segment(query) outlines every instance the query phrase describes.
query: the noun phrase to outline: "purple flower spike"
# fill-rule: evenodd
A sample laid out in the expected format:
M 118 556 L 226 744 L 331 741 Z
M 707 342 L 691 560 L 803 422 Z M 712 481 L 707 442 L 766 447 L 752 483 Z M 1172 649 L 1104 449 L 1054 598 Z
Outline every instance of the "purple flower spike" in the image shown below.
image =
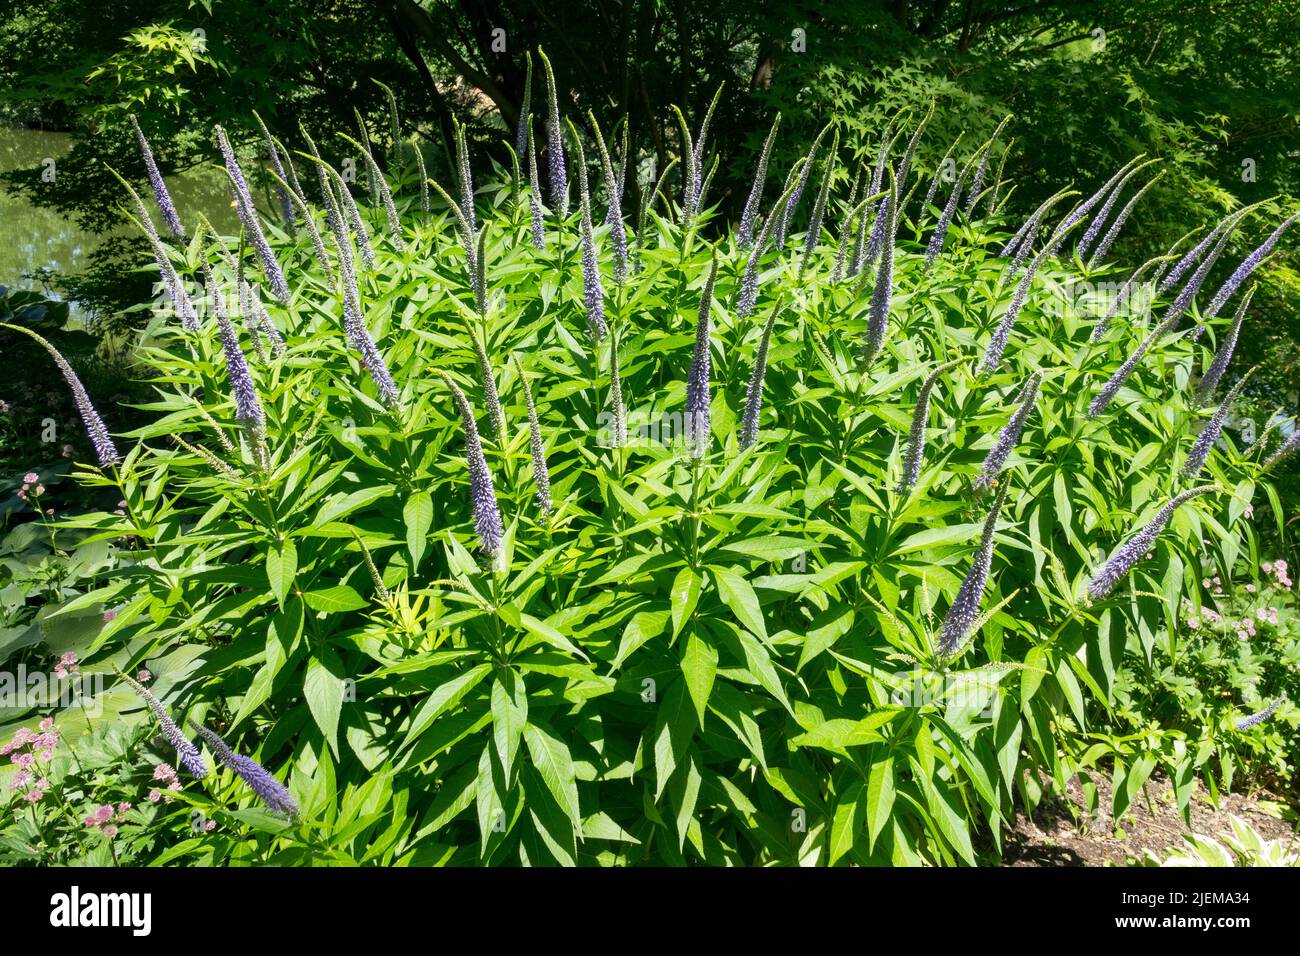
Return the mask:
M 516 356 L 515 364 L 525 395 L 530 434 L 530 454 L 535 487 L 535 496 L 544 516 L 550 515 L 553 509 L 549 472 L 546 460 L 545 450 L 531 387 Z
M 463 392 L 446 373 L 439 373 L 450 389 L 457 408 L 461 415 L 465 434 L 465 455 L 470 477 L 470 493 L 474 523 L 481 549 L 495 561 L 500 556 L 504 530 L 496 500 L 492 478 L 483 452 L 480 438 L 473 412 Z
M 762 396 L 768 357 L 769 345 L 775 319 L 781 310 L 782 300 L 778 299 L 765 324 L 756 354 L 753 369 L 746 393 L 746 399 L 741 428 L 740 445 L 742 449 L 750 447 L 757 438 L 762 402 Z
M 533 76 L 533 63 L 530 51 L 525 51 L 526 63 L 526 72 L 524 92 L 518 117 L 515 149 L 516 155 L 522 155 L 531 134 L 531 107 Z
M 1292 433 L 1265 461 L 1262 467 L 1262 472 L 1267 472 L 1279 463 L 1297 452 L 1300 448 L 1300 420 L 1292 419 Z
M 1276 712 L 1284 698 L 1280 697 L 1275 699 L 1262 710 L 1252 714 L 1236 722 L 1236 730 L 1245 731 L 1266 721 Z
M 991 565 L 995 531 L 999 514 L 1006 497 L 1009 485 L 1004 484 L 1000 489 L 990 509 L 972 565 L 947 614 L 937 648 L 939 655 L 945 658 L 955 656 L 961 648 L 965 638 L 977 620 Z
M 1086 417 L 1095 418 L 1106 408 L 1127 380 L 1151 346 L 1166 332 L 1172 328 L 1174 319 L 1165 319 L 1148 335 L 1131 355 L 1102 387 L 1089 406 Z
M 1195 477 L 1204 466 L 1211 450 L 1221 434 L 1224 423 L 1233 403 L 1244 386 L 1251 376 L 1253 369 L 1240 378 L 1229 391 L 1196 440 L 1185 464 L 1182 472 L 1185 477 Z
M 1180 506 L 1195 497 L 1217 490 L 1216 486 L 1202 486 L 1184 492 L 1176 496 L 1161 508 L 1147 525 L 1123 543 L 1093 575 L 1087 586 L 1088 597 L 1093 601 L 1100 601 L 1112 592 L 1116 586 L 1151 549 L 1174 513 Z
M 903 473 L 897 490 L 898 494 L 906 494 L 913 488 L 919 479 L 927 426 L 931 394 L 941 375 L 946 371 L 959 364 L 961 360 L 952 360 L 939 366 L 925 379 L 920 390 L 915 408 L 904 459 Z
M 1147 191 L 1158 182 L 1163 175 L 1163 171 L 1154 176 L 1137 191 L 1125 205 L 1096 248 L 1089 261 L 1090 266 L 1103 261 L 1135 207 Z
M 737 234 L 737 244 L 739 248 L 746 249 L 752 245 L 755 225 L 767 174 L 770 155 L 774 140 L 780 125 L 781 117 L 778 112 L 763 146 L 759 158 L 754 180 L 743 210 Z
M 543 63 L 548 85 L 548 113 L 546 125 L 547 139 L 547 160 L 551 199 L 550 207 L 558 212 L 561 219 L 566 218 L 568 214 L 568 198 L 567 173 L 563 148 L 558 103 L 557 89 L 551 64 L 545 53 L 539 47 L 539 56 Z
M 925 259 L 925 269 L 928 270 L 941 253 L 952 218 L 962 191 L 966 173 L 964 168 L 957 180 L 943 209 L 928 244 Z
M 1246 310 L 1253 295 L 1253 288 L 1244 297 L 1238 308 L 1229 331 L 1217 350 L 1209 368 L 1199 384 L 1195 396 L 1196 404 L 1203 404 L 1214 392 L 1231 359 L 1236 346 Z
M 142 154 L 148 179 L 157 201 L 165 223 L 170 231 L 178 238 L 184 238 L 184 229 L 166 186 L 165 182 L 156 164 L 152 150 L 134 115 L 130 114 L 128 118 L 137 138 Z
M 257 252 L 272 292 L 281 302 L 287 302 L 290 297 L 289 289 L 282 270 L 265 237 L 244 176 L 224 131 L 219 125 L 215 129 L 219 148 L 234 187 L 235 203 L 239 217 Z
M 191 725 L 220 762 L 229 768 L 248 785 L 269 810 L 291 817 L 296 817 L 301 810 L 287 788 L 282 784 L 266 769 L 250 758 L 234 752 L 220 736 L 208 728 L 191 721 Z
M 1246 257 L 1214 296 L 1205 312 L 1212 317 L 1271 252 L 1284 232 L 1300 217 L 1299 211 L 1282 222 L 1264 242 Z
M 183 732 L 168 714 L 162 704 L 152 692 L 128 675 L 119 673 L 120 677 L 140 696 L 156 719 L 168 743 L 176 750 L 179 761 L 191 775 L 198 779 L 203 779 L 208 774 L 208 768 L 196 746 Z
M 536 249 L 541 250 L 545 249 L 544 226 L 544 218 L 538 174 L 537 162 L 531 122 L 526 133 L 528 157 L 528 167 L 530 183 L 529 199 L 531 216 L 531 237 L 532 243 Z
M 1145 163 L 1135 165 L 1124 174 L 1110 191 L 1100 209 L 1092 218 L 1076 249 L 1081 260 L 1086 256 L 1105 225 L 1111 209 L 1131 178 L 1139 171 L 1155 161 L 1151 159 Z
M 710 321 L 714 287 L 717 273 L 717 257 L 714 249 L 710 271 L 701 295 L 693 352 L 687 379 L 685 421 L 686 438 L 689 454 L 694 458 L 701 458 L 708 450 L 711 438 L 711 395 L 710 382 L 711 364 L 710 341 Z
M 106 470 L 118 464 L 120 457 L 101 418 L 93 406 L 88 395 L 75 372 L 63 356 L 51 343 L 35 332 L 22 326 L 0 323 L 3 327 L 26 334 L 44 347 L 51 356 L 66 381 L 102 468 Z
M 1076 206 L 1057 229 L 1057 233 L 1063 233 L 1081 221 L 1095 205 L 1105 197 L 1115 185 L 1143 156 L 1139 155 L 1122 167 L 1095 193 L 1088 199 Z
M 1001 430 L 993 447 L 986 456 L 980 473 L 972 485 L 978 494 L 992 487 L 997 479 L 1005 462 L 1018 442 L 1024 427 L 1035 405 L 1042 377 L 1042 372 L 1035 372 L 1023 387 L 1017 400 L 1018 405 L 1010 420 Z
M 1014 294 L 1007 311 L 1002 318 L 991 337 L 979 367 L 980 374 L 991 374 L 1000 362 L 1009 340 L 1010 333 L 1027 300 L 1033 281 L 1039 267 L 1046 259 L 1054 254 L 1068 235 L 1068 230 L 1058 229 L 1047 244 L 1031 262 Z
M 894 248 L 897 223 L 897 186 L 891 173 L 891 187 L 885 202 L 881 261 L 870 302 L 867 338 L 863 358 L 865 364 L 870 365 L 882 349 L 891 305 L 894 267 Z
M 586 316 L 590 331 L 597 341 L 603 340 L 608 331 L 605 318 L 603 292 L 595 243 L 589 191 L 585 165 L 585 157 L 581 143 L 574 130 L 574 138 L 577 145 L 577 161 L 579 180 L 581 212 L 581 253 Z
M 737 296 L 735 311 L 737 318 L 745 318 L 753 313 L 757 299 L 760 261 L 780 216 L 794 190 L 794 182 L 788 182 L 785 191 L 777 200 L 762 227 L 758 237 L 750 251 Z M 805 159 L 800 159 L 792 170 L 789 179 L 793 179 L 796 172 Z

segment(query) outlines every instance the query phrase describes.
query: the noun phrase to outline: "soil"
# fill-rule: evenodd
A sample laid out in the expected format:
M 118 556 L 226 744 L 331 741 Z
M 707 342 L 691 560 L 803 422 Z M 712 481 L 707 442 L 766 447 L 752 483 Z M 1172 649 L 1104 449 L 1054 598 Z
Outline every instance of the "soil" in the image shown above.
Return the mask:
M 1178 810 L 1169 780 L 1154 778 L 1145 786 L 1147 800 L 1140 795 L 1116 823 L 1111 817 L 1112 795 L 1109 777 L 1103 774 L 1091 776 L 1098 790 L 1098 812 L 1089 817 L 1078 778 L 1071 779 L 1066 800 L 1048 795 L 1031 818 L 1022 813 L 1005 839 L 1004 866 L 1124 866 L 1129 857 L 1141 859 L 1148 848 L 1163 859 L 1173 850 L 1184 849 L 1184 837 L 1193 832 L 1217 839 L 1220 833 L 1231 833 L 1230 815 L 1235 815 L 1256 829 L 1265 839 L 1290 841 L 1293 847 L 1300 846 L 1295 824 L 1279 818 L 1285 811 L 1280 800 L 1267 792 L 1221 795 L 1216 808 L 1199 779 L 1190 804 L 1190 830 Z

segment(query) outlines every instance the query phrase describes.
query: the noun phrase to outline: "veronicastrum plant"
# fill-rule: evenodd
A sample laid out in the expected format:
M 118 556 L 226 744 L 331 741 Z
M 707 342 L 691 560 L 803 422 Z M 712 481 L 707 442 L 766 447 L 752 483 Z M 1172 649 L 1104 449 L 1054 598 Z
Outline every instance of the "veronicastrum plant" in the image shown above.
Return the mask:
M 161 703 L 213 767 L 184 791 L 222 826 L 212 835 L 178 832 L 164 858 L 221 862 L 870 864 L 975 863 L 977 844 L 999 849 L 1002 824 L 1080 771 L 1098 768 L 1137 788 L 1159 768 L 1180 781 L 1213 768 L 1215 746 L 1188 748 L 1183 731 L 1152 723 L 1135 739 L 1113 714 L 1116 679 L 1177 648 L 1184 599 L 1198 603 L 1205 540 L 1225 570 L 1255 541 L 1243 513 L 1266 485 L 1259 448 L 1240 449 L 1224 431 L 1193 476 L 1182 467 L 1212 413 L 1195 394 L 1228 318 L 1194 344 L 1195 304 L 1177 325 L 1162 318 L 1179 285 L 1149 313 L 1083 301 L 1069 291 L 1080 272 L 1055 256 L 1112 188 L 1016 228 L 998 204 L 988 141 L 954 184 L 898 160 L 915 116 L 859 154 L 878 159 L 848 203 L 821 188 L 843 156 L 809 153 L 793 170 L 759 170 L 742 239 L 709 206 L 705 129 L 683 122 L 685 178 L 648 180 L 636 210 L 621 177 L 638 169 L 617 135 L 594 138 L 563 121 L 545 56 L 533 126 L 521 119 L 516 170 L 473 183 L 463 136 L 455 143 L 459 171 L 427 211 L 414 147 L 378 133 L 336 144 L 381 180 L 372 206 L 328 167 L 329 148 L 288 151 L 254 129 L 231 139 L 268 144 L 293 193 L 280 220 L 256 211 L 237 156 L 219 136 L 248 240 L 217 235 L 180 209 L 188 239 L 160 238 L 161 267 L 197 314 L 191 330 L 166 306 L 155 314 L 141 345 L 156 421 L 124 435 L 81 478 L 121 496 L 123 509 L 68 522 L 93 536 L 130 539 L 133 563 L 75 605 L 117 608 L 89 655 L 132 649 L 124 673 L 185 647 L 197 664 Z M 251 756 L 274 780 L 241 773 L 231 753 Z M 820 224 L 811 241 L 795 232 L 815 201 Z M 1090 275 L 1126 276 L 1136 268 L 1096 262 Z M 933 179 L 931 203 L 912 194 Z M 1269 719 L 1296 719 L 1288 702 Z

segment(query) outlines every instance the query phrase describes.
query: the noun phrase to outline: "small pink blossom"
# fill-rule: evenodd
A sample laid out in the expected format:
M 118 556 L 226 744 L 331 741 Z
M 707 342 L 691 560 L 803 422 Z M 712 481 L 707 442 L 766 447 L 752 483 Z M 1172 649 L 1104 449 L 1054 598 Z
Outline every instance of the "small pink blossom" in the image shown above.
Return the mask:
M 39 479 L 39 475 L 34 472 L 29 472 L 24 475 L 24 482 L 27 484 L 35 484 Z
M 140 683 L 145 684 L 152 680 L 152 675 L 150 671 L 146 669 L 141 669 L 136 676 L 136 680 Z
M 26 801 L 33 804 L 40 801 L 45 796 L 45 790 L 34 788 L 28 791 L 22 796 Z
M 216 827 L 216 820 L 207 820 L 205 823 L 203 828 L 205 832 L 212 832 Z
M 23 769 L 16 772 L 11 776 L 10 783 L 10 789 L 16 790 L 27 786 L 33 779 L 31 771 Z
M 115 609 L 110 609 L 103 612 L 103 621 L 106 623 L 113 621 L 116 617 L 118 613 Z
M 161 792 L 155 789 L 149 791 L 147 799 L 152 803 L 158 803 L 162 796 Z
M 101 831 L 105 838 L 112 840 L 119 832 L 117 825 L 110 824 L 103 827 Z

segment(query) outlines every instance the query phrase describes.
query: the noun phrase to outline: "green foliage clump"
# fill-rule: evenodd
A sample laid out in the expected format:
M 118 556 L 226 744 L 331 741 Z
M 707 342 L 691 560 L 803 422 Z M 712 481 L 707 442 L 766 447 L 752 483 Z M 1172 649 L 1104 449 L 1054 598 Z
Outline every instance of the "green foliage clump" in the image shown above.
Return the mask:
M 153 421 L 118 435 L 121 463 L 80 478 L 123 502 L 119 509 L 66 520 L 60 526 L 129 547 L 132 561 L 59 611 L 104 614 L 79 659 L 130 673 L 182 660 L 159 696 L 286 780 L 302 813 L 277 820 L 226 770 L 184 785 L 182 802 L 149 818 L 159 862 L 458 864 L 974 864 L 986 833 L 996 854 L 1005 822 L 1083 769 L 1106 765 L 1131 797 L 1158 768 L 1180 783 L 1212 770 L 1222 747 L 1268 728 L 1147 726 L 1135 737 L 1115 709 L 1133 663 L 1181 652 L 1188 600 L 1199 601 L 1205 554 L 1228 570 L 1257 542 L 1244 512 L 1268 483 L 1255 448 L 1223 439 L 1198 478 L 1180 472 L 1206 417 L 1193 399 L 1195 380 L 1228 320 L 1194 343 L 1189 322 L 1159 339 L 1101 415 L 1088 416 L 1090 401 L 1156 324 L 1148 312 L 1122 313 L 1098 343 L 1088 341 L 1101 313 L 1069 291 L 1078 267 L 1043 255 L 1018 296 L 999 252 L 1013 230 L 987 196 L 956 216 L 942 255 L 926 263 L 937 208 L 907 201 L 913 182 L 892 185 L 880 269 L 837 270 L 846 204 L 827 203 L 827 232 L 787 235 L 784 251 L 766 244 L 777 191 L 769 185 L 757 248 L 739 248 L 730 229 L 651 190 L 630 242 L 631 274 L 619 283 L 601 211 L 546 216 L 538 250 L 523 178 L 501 175 L 426 215 L 410 186 L 350 217 L 348 184 L 331 178 L 331 219 L 297 197 L 329 245 L 327 272 L 306 229 L 263 225 L 292 296 L 252 298 L 256 265 L 238 240 L 201 229 L 166 253 L 204 310 L 197 331 L 156 312 L 144 336 Z M 1207 483 L 1212 490 L 1185 503 L 1106 599 L 1088 602 L 1085 587 L 1100 565 L 1178 493 Z M 989 453 L 1035 375 L 1038 399 L 986 495 L 975 489 Z M 36 810 L 14 814 L 5 843 L 77 858 L 76 846 L 44 846 Z M 976 366 L 1016 296 L 1021 311 L 1001 361 L 983 375 Z M 146 711 L 125 705 L 140 749 L 173 760 Z M 955 604 L 969 616 L 950 641 L 939 640 Z M 826 172 L 839 160 L 833 152 L 808 178 L 809 205 Z M 758 282 L 753 314 L 736 309 L 746 280 Z M 757 412 L 755 441 L 742 441 L 747 408 Z M 1286 702 L 1271 719 L 1294 725 L 1298 712 Z M 192 810 L 216 827 L 193 832 Z

